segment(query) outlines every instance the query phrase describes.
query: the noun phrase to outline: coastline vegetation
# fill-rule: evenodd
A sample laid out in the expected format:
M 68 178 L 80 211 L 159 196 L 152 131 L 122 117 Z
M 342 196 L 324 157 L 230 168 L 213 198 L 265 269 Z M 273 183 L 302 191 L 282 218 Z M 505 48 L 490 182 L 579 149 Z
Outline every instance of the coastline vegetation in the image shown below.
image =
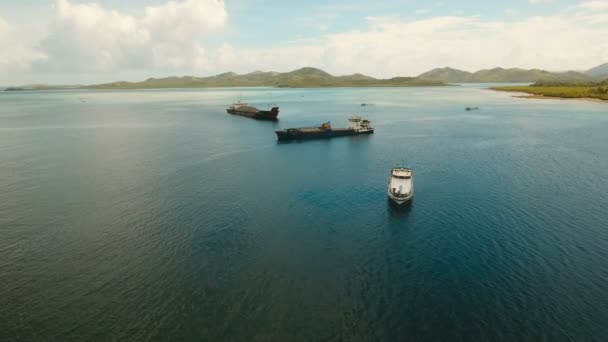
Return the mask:
M 588 98 L 593 99 L 608 100 L 608 79 L 601 82 L 581 82 L 575 83 L 553 82 L 538 82 L 528 86 L 508 86 L 492 87 L 493 90 L 513 92 L 522 92 L 534 95 L 540 97 L 567 98 Z

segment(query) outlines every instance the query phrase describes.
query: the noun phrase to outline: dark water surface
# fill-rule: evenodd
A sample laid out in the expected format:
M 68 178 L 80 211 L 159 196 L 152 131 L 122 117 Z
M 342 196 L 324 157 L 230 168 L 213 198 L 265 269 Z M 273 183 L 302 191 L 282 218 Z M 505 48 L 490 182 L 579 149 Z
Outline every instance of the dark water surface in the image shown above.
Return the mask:
M 143 341 L 147 340 L 258 341 L 542 340 L 608 341 L 608 104 L 578 101 L 512 99 L 509 95 L 468 86 L 449 88 L 375 89 L 233 89 L 102 92 L 98 91 L 0 93 L 0 341 Z M 367 110 L 377 133 L 371 136 L 278 145 L 272 130 L 329 121 L 340 128 L 361 102 L 376 104 Z M 403 162 L 414 168 L 416 193 L 413 204 L 403 210 L 390 207 L 385 193 L 389 169 Z M 238 97 L 257 105 L 272 101 L 281 105 L 281 120 L 275 124 L 225 114 L 225 105 Z M 465 106 L 480 106 L 480 111 L 464 112 Z

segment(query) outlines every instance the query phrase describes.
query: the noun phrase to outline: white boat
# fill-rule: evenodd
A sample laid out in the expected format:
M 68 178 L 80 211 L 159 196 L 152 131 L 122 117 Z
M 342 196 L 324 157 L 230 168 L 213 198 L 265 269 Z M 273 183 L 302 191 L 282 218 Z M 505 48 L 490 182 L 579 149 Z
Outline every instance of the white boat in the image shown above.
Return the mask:
M 391 176 L 390 181 L 388 187 L 388 196 L 396 203 L 400 205 L 405 203 L 411 200 L 413 196 L 413 174 L 411 170 L 407 168 L 401 167 L 391 168 Z
M 354 116 L 348 119 L 349 123 L 349 124 L 348 128 L 354 130 L 357 134 L 361 134 L 374 133 L 374 129 L 372 126 L 370 121 L 359 116 Z

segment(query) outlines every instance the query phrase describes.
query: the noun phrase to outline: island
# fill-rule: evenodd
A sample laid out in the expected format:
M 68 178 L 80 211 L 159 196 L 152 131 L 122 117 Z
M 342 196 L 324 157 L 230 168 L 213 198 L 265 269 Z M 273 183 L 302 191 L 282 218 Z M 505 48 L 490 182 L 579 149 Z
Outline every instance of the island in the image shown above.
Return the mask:
M 530 98 L 556 98 L 579 99 L 592 99 L 608 101 L 608 78 L 606 80 L 598 82 L 565 82 L 537 82 L 528 86 L 501 86 L 489 88 L 495 90 L 513 92 L 523 92 L 531 95 L 521 97 Z
M 528 70 L 515 68 L 508 69 L 498 68 L 478 71 L 474 73 L 451 68 L 435 69 L 414 77 L 395 77 L 384 79 L 379 79 L 358 73 L 342 76 L 334 76 L 318 68 L 306 67 L 285 73 L 257 71 L 242 75 L 230 72 L 208 77 L 195 77 L 191 76 L 160 78 L 150 78 L 141 82 L 117 82 L 87 86 L 92 89 L 141 89 L 164 88 L 195 88 L 218 87 L 276 87 L 299 88 L 326 87 L 392 87 L 447 86 L 455 83 L 482 82 L 492 83 L 517 82 L 590 82 L 599 80 L 602 75 L 608 75 L 607 68 L 603 65 L 583 72 L 570 71 L 564 72 L 553 72 L 537 69 Z
M 554 72 L 538 69 L 530 69 L 512 68 L 506 69 L 498 67 L 497 68 L 480 70 L 475 72 L 470 72 L 448 67 L 443 68 L 437 68 L 419 75 L 418 78 L 426 80 L 443 82 L 448 83 L 522 83 L 545 82 L 584 82 L 601 80 L 601 74 L 608 75 L 608 73 L 601 70 L 598 72 L 590 70 L 582 72 L 574 71 Z
M 160 78 L 151 78 L 141 81 L 120 81 L 100 84 L 82 85 L 33 85 L 7 88 L 6 90 L 51 90 L 84 89 L 116 90 L 131 89 L 201 88 L 250 87 L 301 88 L 336 87 L 427 87 L 455 85 L 461 83 L 535 83 L 528 87 L 495 87 L 496 90 L 517 91 L 528 92 L 536 96 L 575 97 L 588 97 L 606 100 L 603 92 L 606 87 L 603 80 L 608 78 L 608 62 L 585 71 L 572 71 L 552 72 L 540 69 L 500 68 L 487 69 L 471 72 L 448 67 L 434 69 L 413 77 L 376 78 L 358 73 L 349 75 L 335 76 L 318 68 L 306 67 L 288 72 L 258 71 L 242 74 L 227 72 L 212 76 L 201 77 L 197 76 L 176 76 Z
M 289 88 L 336 87 L 400 87 L 423 86 L 446 86 L 444 82 L 420 79 L 415 77 L 395 77 L 387 79 L 378 79 L 361 74 L 355 74 L 343 76 L 335 76 L 316 68 L 307 67 L 285 73 L 257 71 L 241 75 L 231 72 L 208 77 L 195 77 L 191 76 L 160 78 L 152 78 L 139 82 L 120 82 L 92 85 L 84 87 L 90 89 L 149 89 L 172 88 L 204 88 L 227 87 L 266 87 Z
M 344 76 L 334 76 L 322 70 L 310 67 L 305 67 L 286 73 L 257 71 L 246 74 L 239 74 L 232 72 L 223 73 L 218 75 L 205 77 L 187 76 L 159 78 L 150 78 L 146 80 L 137 82 L 121 81 L 108 83 L 87 85 L 43 85 L 23 86 L 19 87 L 28 90 L 50 90 L 83 89 L 117 90 L 126 89 L 156 89 L 179 88 L 211 88 L 234 87 L 261 87 L 294 88 L 343 87 L 414 87 L 437 86 L 449 86 L 445 82 L 422 79 L 418 77 L 395 77 L 384 79 L 380 79 L 358 73 Z M 4 90 L 13 90 L 17 87 L 11 87 Z
M 8 87 L 2 90 L 8 92 L 23 91 L 56 90 L 60 90 L 79 89 L 83 86 L 73 85 L 51 85 L 37 84 L 35 85 L 31 85 L 15 87 Z

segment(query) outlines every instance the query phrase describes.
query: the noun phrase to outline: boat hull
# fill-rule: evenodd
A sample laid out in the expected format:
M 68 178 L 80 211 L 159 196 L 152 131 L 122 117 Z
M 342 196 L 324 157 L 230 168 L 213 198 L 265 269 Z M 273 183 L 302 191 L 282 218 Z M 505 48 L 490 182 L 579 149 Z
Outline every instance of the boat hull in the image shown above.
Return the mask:
M 313 131 L 303 131 L 294 129 L 292 130 L 287 130 L 275 131 L 276 134 L 279 141 L 301 140 L 324 139 L 328 139 L 336 137 L 350 136 L 371 134 L 375 131 L 372 130 L 363 132 L 358 132 L 353 129 L 333 129 Z
M 273 121 L 278 120 L 279 110 L 278 108 L 274 108 L 271 110 L 260 110 L 256 112 L 240 111 L 233 109 L 227 109 L 227 113 L 251 118 L 258 120 L 264 120 Z
M 406 197 L 400 197 L 394 196 L 389 190 L 388 192 L 388 196 L 394 203 L 398 205 L 402 205 L 407 203 L 411 201 L 413 197 L 413 191 Z

